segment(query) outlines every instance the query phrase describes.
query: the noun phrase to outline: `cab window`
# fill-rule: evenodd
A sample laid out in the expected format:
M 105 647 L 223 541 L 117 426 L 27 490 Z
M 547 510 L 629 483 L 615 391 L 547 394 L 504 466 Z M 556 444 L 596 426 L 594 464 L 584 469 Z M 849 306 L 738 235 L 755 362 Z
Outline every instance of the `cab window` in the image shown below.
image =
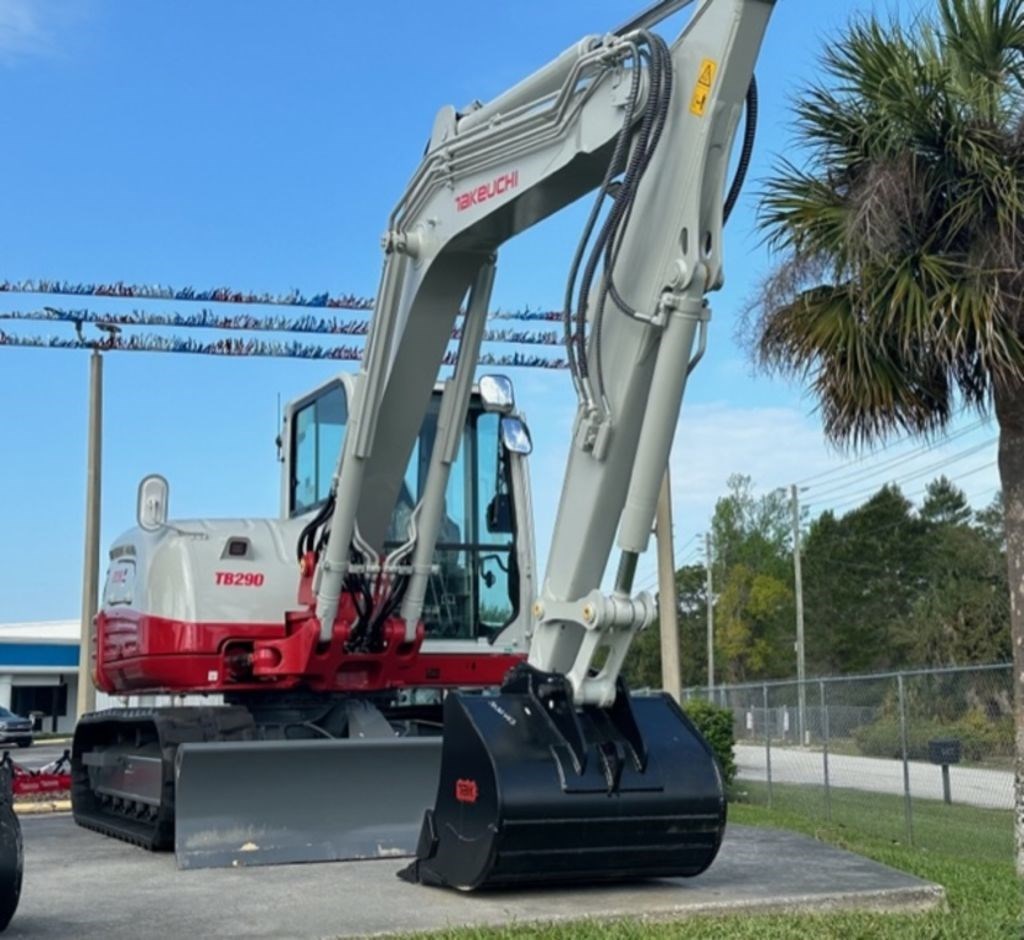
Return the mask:
M 345 391 L 341 385 L 336 385 L 294 413 L 293 424 L 291 464 L 291 514 L 298 515 L 325 501 L 329 493 L 332 479 L 344 440 L 348 416 Z
M 458 456 L 451 467 L 441 524 L 422 617 L 429 637 L 463 639 L 496 636 L 517 614 L 519 589 L 509 457 L 500 443 L 500 416 L 470 408 Z M 339 383 L 293 412 L 291 451 L 291 516 L 299 515 L 315 508 L 328 498 L 332 480 L 345 437 L 348 416 L 345 390 Z M 392 516 L 384 547 L 389 550 L 409 540 L 411 514 L 422 497 L 437 432 L 439 398 L 433 398 L 415 442 Z
M 457 459 L 451 467 L 434 558 L 435 571 L 429 577 L 423 617 L 428 637 L 443 639 L 470 639 L 494 636 L 517 616 L 519 584 L 516 564 L 510 468 L 499 439 L 500 415 L 470 410 Z M 438 401 L 433 401 L 417 438 L 392 518 L 387 542 L 389 548 L 402 543 L 408 537 L 410 516 L 425 487 L 432 449 L 436 438 Z

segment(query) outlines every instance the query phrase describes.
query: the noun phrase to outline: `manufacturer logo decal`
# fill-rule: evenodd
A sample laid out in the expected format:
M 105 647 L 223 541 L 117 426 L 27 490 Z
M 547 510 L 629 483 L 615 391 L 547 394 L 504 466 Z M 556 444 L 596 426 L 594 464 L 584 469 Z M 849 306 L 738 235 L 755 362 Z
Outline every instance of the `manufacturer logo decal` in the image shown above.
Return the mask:
M 460 194 L 455 197 L 457 211 L 461 212 L 475 205 L 479 205 L 497 196 L 518 188 L 519 182 L 519 170 L 513 170 L 496 178 L 486 185 L 479 186 Z
M 488 703 L 491 708 L 507 722 L 510 726 L 514 727 L 517 723 L 515 718 L 511 715 L 496 702 L 492 700 Z
M 241 587 L 261 587 L 265 582 L 265 574 L 257 572 L 235 572 L 217 571 L 215 574 L 215 582 L 218 586 Z
M 479 795 L 477 781 L 470 779 L 457 779 L 455 786 L 455 796 L 457 801 L 471 804 L 477 802 Z

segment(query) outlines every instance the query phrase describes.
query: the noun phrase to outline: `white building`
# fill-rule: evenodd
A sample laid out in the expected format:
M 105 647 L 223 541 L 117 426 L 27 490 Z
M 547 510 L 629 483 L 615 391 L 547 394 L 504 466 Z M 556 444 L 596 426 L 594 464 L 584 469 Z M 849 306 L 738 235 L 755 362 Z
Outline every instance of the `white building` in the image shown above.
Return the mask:
M 37 730 L 69 732 L 73 729 L 77 687 L 79 621 L 50 621 L 46 622 L 0 624 L 0 705 L 20 715 L 37 717 Z

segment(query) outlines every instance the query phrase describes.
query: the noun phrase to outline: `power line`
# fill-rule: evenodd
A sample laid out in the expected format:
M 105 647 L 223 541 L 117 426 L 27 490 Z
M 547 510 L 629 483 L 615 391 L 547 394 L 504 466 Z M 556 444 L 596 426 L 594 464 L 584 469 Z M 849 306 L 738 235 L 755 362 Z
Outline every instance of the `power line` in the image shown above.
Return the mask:
M 988 463 L 981 465 L 963 473 L 955 476 L 948 477 L 950 482 L 955 482 L 983 471 L 995 466 L 997 462 L 993 460 Z M 836 504 L 830 509 L 837 509 L 860 501 L 864 499 L 864 493 L 854 498 Z M 912 499 L 927 493 L 928 485 L 910 494 L 904 493 L 904 498 Z M 866 495 L 873 495 L 873 492 Z
M 906 454 L 901 454 L 868 468 L 848 473 L 834 479 L 827 480 L 823 483 L 801 488 L 806 491 L 813 490 L 820 486 L 829 491 L 834 487 L 843 488 L 846 480 L 855 481 L 859 478 L 867 478 L 900 465 L 911 462 L 924 454 L 948 445 L 952 442 L 969 434 L 987 424 L 986 420 L 980 420 L 945 437 L 941 440 L 926 444 Z
M 882 486 L 893 483 L 899 484 L 906 483 L 939 470 L 988 448 L 997 442 L 998 438 L 993 437 L 956 453 L 951 456 L 908 474 L 901 475 L 882 481 L 876 481 L 870 488 L 848 496 L 843 502 L 854 500 L 873 494 Z M 833 490 L 829 490 L 815 497 L 807 505 L 821 506 L 833 495 L 841 495 L 844 487 Z
M 826 469 L 796 481 L 796 485 L 802 486 L 813 480 L 846 470 L 855 465 L 869 460 L 886 451 L 912 440 L 912 437 L 901 437 L 893 440 L 876 448 L 869 453 L 863 454 L 846 463 L 839 466 Z M 941 446 L 942 441 L 931 444 L 922 444 L 919 449 L 923 451 L 936 446 Z M 963 408 L 954 415 L 954 419 L 964 413 L 967 409 Z

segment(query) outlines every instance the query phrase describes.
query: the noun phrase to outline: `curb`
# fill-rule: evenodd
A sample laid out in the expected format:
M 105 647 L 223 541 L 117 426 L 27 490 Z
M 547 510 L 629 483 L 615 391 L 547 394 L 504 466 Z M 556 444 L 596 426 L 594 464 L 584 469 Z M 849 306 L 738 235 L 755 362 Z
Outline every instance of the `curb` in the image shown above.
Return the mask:
M 70 799 L 63 799 L 61 800 L 13 803 L 14 811 L 19 815 L 36 815 L 65 812 L 70 812 L 71 808 L 71 803 Z

